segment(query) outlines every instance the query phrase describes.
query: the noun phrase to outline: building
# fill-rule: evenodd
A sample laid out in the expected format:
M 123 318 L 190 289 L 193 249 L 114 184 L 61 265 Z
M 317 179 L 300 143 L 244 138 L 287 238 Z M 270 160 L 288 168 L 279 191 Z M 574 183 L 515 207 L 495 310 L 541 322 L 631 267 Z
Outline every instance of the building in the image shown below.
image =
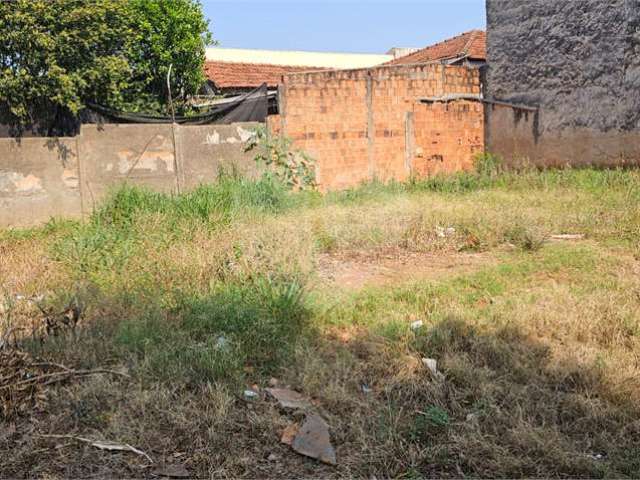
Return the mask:
M 452 64 L 461 64 L 479 66 L 484 65 L 486 57 L 486 40 L 485 31 L 473 30 L 422 49 L 405 47 L 395 47 L 388 50 L 386 54 L 372 54 L 266 50 L 211 47 L 206 50 L 205 72 L 208 80 L 209 93 L 231 95 L 245 92 L 266 83 L 270 89 L 275 89 L 285 75 L 298 72 L 326 70 L 338 70 L 368 68 L 380 65 L 420 64 L 435 61 L 440 61 Z
M 410 47 L 393 47 L 386 52 L 387 55 L 392 55 L 394 59 L 404 56 L 408 55 L 417 51 L 421 49 L 418 48 Z
M 530 163 L 542 166 L 565 165 L 596 165 L 607 166 L 640 163 L 640 2 L 636 0 L 583 0 L 576 2 L 487 0 L 488 67 L 486 81 L 486 94 L 490 99 L 520 105 L 524 108 L 509 108 L 498 105 L 487 108 L 487 150 L 501 156 L 510 163 Z
M 373 67 L 285 74 L 279 90 L 279 115 L 268 117 L 270 129 L 293 139 L 295 146 L 308 152 L 316 161 L 318 184 L 323 191 L 348 188 L 373 179 L 384 181 L 396 180 L 403 181 L 413 176 L 420 177 L 471 169 L 476 155 L 484 151 L 484 113 L 480 67 L 486 63 L 486 37 L 483 31 L 472 31 L 399 57 Z M 452 96 L 456 101 L 441 101 Z
M 296 72 L 335 69 L 344 69 L 363 68 L 381 64 L 394 58 L 392 54 L 368 54 L 290 51 L 257 50 L 214 47 L 206 50 L 205 72 L 210 86 L 215 93 L 232 94 L 244 92 L 266 83 L 271 88 L 275 89 L 285 74 Z
M 486 63 L 486 33 L 481 30 L 473 30 L 454 37 L 398 57 L 386 63 L 388 65 L 399 65 L 418 64 L 437 61 L 449 64 L 464 64 L 468 66 L 480 67 Z

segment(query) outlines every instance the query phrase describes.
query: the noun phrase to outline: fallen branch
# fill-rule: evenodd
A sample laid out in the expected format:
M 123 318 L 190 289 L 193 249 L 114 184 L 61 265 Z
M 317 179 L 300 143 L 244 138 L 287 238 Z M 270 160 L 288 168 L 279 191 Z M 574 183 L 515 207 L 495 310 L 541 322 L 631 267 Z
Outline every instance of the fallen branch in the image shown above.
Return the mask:
M 93 440 L 82 437 L 71 435 L 41 434 L 39 434 L 40 437 L 47 438 L 71 439 L 85 443 L 87 443 L 94 447 L 104 450 L 115 451 L 129 451 L 145 457 L 152 463 L 154 463 L 150 456 L 146 453 L 128 444 L 123 444 L 110 441 Z

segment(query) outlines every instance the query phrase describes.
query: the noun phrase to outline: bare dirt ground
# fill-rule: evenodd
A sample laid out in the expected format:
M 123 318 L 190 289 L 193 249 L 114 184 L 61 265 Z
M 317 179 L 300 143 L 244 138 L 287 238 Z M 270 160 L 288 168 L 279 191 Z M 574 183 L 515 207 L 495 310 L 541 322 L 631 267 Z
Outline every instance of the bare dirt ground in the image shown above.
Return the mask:
M 433 253 L 409 252 L 396 248 L 389 248 L 370 251 L 357 251 L 321 254 L 318 261 L 318 274 L 322 282 L 327 285 L 335 285 L 347 289 L 359 289 L 370 286 L 381 286 L 426 279 L 439 279 L 454 275 L 469 273 L 489 264 L 496 258 L 487 252 L 449 252 Z

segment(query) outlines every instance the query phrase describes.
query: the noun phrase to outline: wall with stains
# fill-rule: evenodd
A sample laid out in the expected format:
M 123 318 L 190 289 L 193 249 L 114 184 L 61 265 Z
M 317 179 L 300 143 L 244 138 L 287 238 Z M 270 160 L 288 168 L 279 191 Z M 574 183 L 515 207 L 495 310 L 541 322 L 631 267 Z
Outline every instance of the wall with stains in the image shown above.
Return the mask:
M 243 176 L 254 177 L 259 174 L 257 165 L 254 160 L 255 152 L 245 152 L 246 144 L 252 139 L 254 130 L 259 124 L 247 124 L 219 125 L 212 129 L 211 126 L 199 126 L 181 127 L 178 137 L 178 169 L 180 173 L 179 181 L 183 189 L 191 189 L 203 183 L 207 183 L 216 178 L 221 171 L 238 170 Z
M 241 123 L 228 125 L 185 126 L 128 124 L 83 125 L 79 136 L 71 138 L 44 138 L 0 139 L 0 227 L 28 226 L 45 222 L 53 217 L 78 218 L 89 213 L 100 204 L 112 189 L 124 183 L 146 187 L 160 192 L 175 193 L 192 189 L 200 184 L 215 182 L 221 169 L 235 169 L 247 175 L 256 175 L 258 171 L 254 159 L 254 153 L 245 151 L 257 123 Z
M 613 165 L 640 164 L 640 0 L 591 0 L 569 1 L 537 0 L 520 1 L 508 0 L 487 0 L 487 25 L 488 63 L 486 93 L 490 98 L 539 107 L 538 115 L 497 107 L 487 108 L 487 149 L 504 156 L 511 162 L 526 161 L 540 165 L 581 164 Z
M 0 139 L 0 226 L 31 224 L 30 219 L 40 219 L 44 221 L 53 216 L 77 217 L 82 213 L 78 166 L 77 143 L 75 138 L 46 139 L 25 138 L 19 142 L 9 139 Z
M 482 88 L 478 69 L 432 63 L 421 65 L 383 66 L 368 69 L 328 71 L 289 74 L 284 77 L 279 96 L 280 105 L 278 117 L 267 122 L 274 133 L 281 133 L 293 139 L 294 145 L 308 152 L 317 161 L 317 179 L 321 190 L 336 190 L 355 186 L 360 183 L 376 179 L 383 181 L 395 180 L 404 181 L 412 175 L 423 176 L 472 168 L 474 156 L 483 150 L 484 142 L 483 110 L 480 103 L 471 101 L 437 102 L 430 104 L 421 103 L 421 98 L 456 94 L 479 95 Z
M 95 208 L 114 187 L 125 182 L 150 188 L 156 191 L 171 193 L 177 193 L 176 162 L 175 158 L 171 125 L 159 124 L 107 124 L 105 125 L 84 125 L 79 136 L 79 144 L 81 187 L 83 197 L 87 202 L 88 210 Z

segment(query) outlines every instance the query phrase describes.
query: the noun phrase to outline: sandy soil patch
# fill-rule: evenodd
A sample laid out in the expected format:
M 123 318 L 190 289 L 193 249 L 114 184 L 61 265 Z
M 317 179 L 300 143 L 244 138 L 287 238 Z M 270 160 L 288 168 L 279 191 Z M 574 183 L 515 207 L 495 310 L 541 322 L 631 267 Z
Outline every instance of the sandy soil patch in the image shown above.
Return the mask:
M 408 252 L 397 249 L 388 250 L 344 252 L 333 254 L 321 254 L 318 261 L 318 270 L 322 283 L 339 286 L 343 288 L 358 289 L 368 286 L 378 286 L 424 279 L 437 279 L 448 276 L 466 273 L 476 270 L 492 262 L 495 258 L 487 252 L 478 253 L 474 252 L 449 252 L 427 253 Z

